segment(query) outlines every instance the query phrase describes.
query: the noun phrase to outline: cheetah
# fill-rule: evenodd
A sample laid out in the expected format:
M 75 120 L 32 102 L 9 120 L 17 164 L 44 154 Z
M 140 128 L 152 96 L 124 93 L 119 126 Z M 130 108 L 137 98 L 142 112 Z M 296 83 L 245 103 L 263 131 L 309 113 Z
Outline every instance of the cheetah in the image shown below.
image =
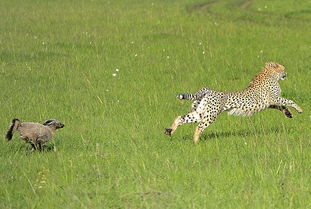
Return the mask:
M 165 129 L 165 134 L 171 136 L 176 130 L 178 126 L 190 123 L 198 123 L 194 133 L 193 140 L 194 144 L 198 143 L 201 133 L 210 125 L 214 122 L 219 114 L 227 110 L 229 115 L 246 116 L 250 116 L 263 110 L 269 108 L 276 109 L 284 113 L 287 118 L 293 118 L 290 110 L 285 106 L 289 106 L 295 109 L 298 113 L 302 113 L 302 109 L 297 104 L 291 100 L 281 97 L 281 90 L 278 80 L 284 80 L 287 75 L 284 66 L 275 62 L 270 62 L 265 64 L 261 72 L 253 78 L 248 87 L 243 90 L 234 92 L 227 92 L 215 90 L 208 88 L 203 88 L 194 94 L 181 94 L 177 95 L 177 99 L 189 100 L 193 101 L 190 112 L 184 115 L 176 117 L 170 128 Z

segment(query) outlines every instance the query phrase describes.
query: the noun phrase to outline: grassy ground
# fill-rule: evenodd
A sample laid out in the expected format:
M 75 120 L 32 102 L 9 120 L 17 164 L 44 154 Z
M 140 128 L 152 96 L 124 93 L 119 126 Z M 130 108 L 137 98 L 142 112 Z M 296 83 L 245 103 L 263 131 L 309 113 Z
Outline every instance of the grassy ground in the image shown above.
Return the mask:
M 310 1 L 279 0 L 275 1 L 201 1 L 197 0 L 147 1 L 138 0 L 130 1 L 73 1 L 5 0 L 0 2 L 0 78 L 1 132 L 4 136 L 11 119 L 18 118 L 24 121 L 42 121 L 54 117 L 66 125 L 47 146 L 56 150 L 29 154 L 31 148 L 15 136 L 11 143 L 1 139 L 0 208 L 232 208 L 310 208 L 311 183 L 310 90 L 311 18 Z M 294 112 L 294 119 L 286 119 L 279 111 L 267 110 L 249 118 L 240 118 L 223 114 L 204 133 L 198 146 L 192 144 L 193 125 L 180 127 L 172 139 L 162 134 L 177 115 L 186 113 L 190 107 L 190 102 L 176 100 L 175 95 L 181 92 L 194 92 L 203 86 L 223 90 L 238 90 L 244 88 L 267 61 L 276 61 L 285 65 L 288 73 L 287 79 L 281 83 L 284 96 L 297 102 L 305 112 L 301 116 Z

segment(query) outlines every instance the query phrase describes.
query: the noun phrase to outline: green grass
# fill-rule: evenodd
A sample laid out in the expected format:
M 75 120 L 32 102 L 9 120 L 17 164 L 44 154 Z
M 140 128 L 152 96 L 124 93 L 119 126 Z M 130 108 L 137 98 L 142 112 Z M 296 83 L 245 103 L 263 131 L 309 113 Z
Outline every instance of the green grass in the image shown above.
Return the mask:
M 207 5 L 198 0 L 147 1 L 137 0 L 102 1 L 42 0 L 2 0 L 0 4 L 0 78 L 1 132 L 4 136 L 11 119 L 42 122 L 50 118 L 56 118 L 67 126 L 58 132 L 48 146 L 57 150 L 31 153 L 30 148 L 16 134 L 11 142 L 1 140 L 0 191 L 0 208 L 232 208 L 310 208 L 311 183 L 310 78 L 311 30 L 310 1 L 279 0 L 275 1 L 215 1 Z M 281 82 L 283 96 L 297 102 L 305 112 L 300 115 L 293 111 L 294 119 L 288 119 L 276 110 L 266 110 L 250 118 L 221 115 L 214 124 L 205 130 L 197 147 L 192 144 L 192 135 L 196 125 L 187 125 L 180 127 L 171 139 L 162 133 L 177 115 L 185 114 L 190 108 L 190 102 L 176 100 L 175 95 L 181 92 L 194 92 L 204 86 L 221 90 L 238 90 L 246 87 L 252 77 L 260 71 L 264 63 L 269 61 L 276 61 L 285 65 L 288 73 L 287 79 Z M 115 77 L 116 69 L 120 70 Z

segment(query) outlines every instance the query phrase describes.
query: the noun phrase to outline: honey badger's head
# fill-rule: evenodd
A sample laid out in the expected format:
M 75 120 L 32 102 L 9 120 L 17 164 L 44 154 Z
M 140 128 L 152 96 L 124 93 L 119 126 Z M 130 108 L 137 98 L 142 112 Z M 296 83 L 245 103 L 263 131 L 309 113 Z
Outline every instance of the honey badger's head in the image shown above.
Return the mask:
M 64 128 L 62 127 L 66 126 L 59 121 L 54 119 L 50 119 L 46 121 L 42 124 L 45 126 L 49 126 L 54 128 L 57 129 Z

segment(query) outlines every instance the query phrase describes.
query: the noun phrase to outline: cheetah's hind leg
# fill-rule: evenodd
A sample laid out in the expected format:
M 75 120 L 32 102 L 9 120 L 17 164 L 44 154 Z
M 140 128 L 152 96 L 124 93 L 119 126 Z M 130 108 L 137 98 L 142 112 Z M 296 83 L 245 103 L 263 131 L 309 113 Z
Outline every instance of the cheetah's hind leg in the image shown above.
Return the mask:
M 164 133 L 167 135 L 172 136 L 172 135 L 176 130 L 179 125 L 181 117 L 182 116 L 180 116 L 176 117 L 176 118 L 171 126 L 171 128 L 166 128 Z
M 214 122 L 217 116 L 218 115 L 211 115 L 211 117 L 206 118 L 201 121 L 196 128 L 194 134 L 193 139 L 193 143 L 196 144 L 198 143 L 199 139 L 200 136 L 203 131 L 210 125 Z
M 176 117 L 176 118 L 173 123 L 172 122 L 171 128 L 166 128 L 164 133 L 167 135 L 171 136 L 176 130 L 178 126 L 188 123 L 196 123 L 200 121 L 201 121 L 201 117 L 202 115 L 195 111 L 194 111 L 185 115 Z

